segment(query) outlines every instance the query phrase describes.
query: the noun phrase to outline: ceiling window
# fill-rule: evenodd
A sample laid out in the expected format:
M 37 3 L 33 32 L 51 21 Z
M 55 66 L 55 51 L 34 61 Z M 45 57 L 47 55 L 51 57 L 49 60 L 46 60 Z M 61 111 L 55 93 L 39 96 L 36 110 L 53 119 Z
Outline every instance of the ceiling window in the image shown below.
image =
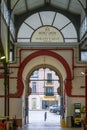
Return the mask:
M 87 61 L 87 51 L 81 51 L 81 59 L 80 57 L 81 61 Z
M 80 29 L 80 39 L 82 39 L 82 37 L 86 34 L 87 30 L 87 16 L 83 19 Z
M 15 31 L 14 24 L 11 18 L 10 19 L 10 14 L 7 7 L 6 3 L 3 1 L 5 0 L 3 0 L 1 6 L 1 11 L 3 15 L 4 20 L 5 20 L 7 25 L 10 27 L 10 31 L 14 39 L 15 39 Z

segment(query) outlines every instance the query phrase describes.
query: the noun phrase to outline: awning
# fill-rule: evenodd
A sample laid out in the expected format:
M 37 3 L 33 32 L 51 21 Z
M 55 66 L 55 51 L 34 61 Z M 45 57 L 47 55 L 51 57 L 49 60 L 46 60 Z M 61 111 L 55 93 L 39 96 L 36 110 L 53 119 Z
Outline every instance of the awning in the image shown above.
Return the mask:
M 42 100 L 47 101 L 55 101 L 58 100 L 54 98 L 56 97 L 43 97 Z

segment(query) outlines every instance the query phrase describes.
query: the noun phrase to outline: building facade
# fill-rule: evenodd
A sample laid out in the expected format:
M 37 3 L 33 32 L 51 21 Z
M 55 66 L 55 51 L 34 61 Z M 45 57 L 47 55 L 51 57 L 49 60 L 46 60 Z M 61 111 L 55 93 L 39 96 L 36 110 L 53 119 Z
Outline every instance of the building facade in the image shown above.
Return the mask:
M 50 107 L 48 106 L 54 105 L 55 105 L 55 104 L 60 106 L 60 96 L 57 92 L 57 90 L 60 86 L 59 83 L 60 85 L 59 81 L 58 76 L 55 75 L 55 72 L 52 71 L 47 68 L 46 67 L 44 71 L 43 67 L 42 69 L 38 69 L 40 70 L 34 72 L 33 76 L 31 76 L 29 85 L 31 88 L 31 95 L 29 97 L 29 109 L 32 110 L 38 110 L 36 109 L 40 110 L 45 109 Z

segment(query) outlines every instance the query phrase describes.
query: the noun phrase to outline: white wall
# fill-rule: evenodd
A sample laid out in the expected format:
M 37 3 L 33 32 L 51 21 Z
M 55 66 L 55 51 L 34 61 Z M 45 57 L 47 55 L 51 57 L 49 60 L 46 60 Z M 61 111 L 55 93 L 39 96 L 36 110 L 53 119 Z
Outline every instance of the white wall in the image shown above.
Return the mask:
M 9 114 L 10 118 L 16 117 L 15 116 L 15 114 L 17 119 L 22 119 L 22 99 L 20 98 L 11 98 L 10 101 L 10 116 Z

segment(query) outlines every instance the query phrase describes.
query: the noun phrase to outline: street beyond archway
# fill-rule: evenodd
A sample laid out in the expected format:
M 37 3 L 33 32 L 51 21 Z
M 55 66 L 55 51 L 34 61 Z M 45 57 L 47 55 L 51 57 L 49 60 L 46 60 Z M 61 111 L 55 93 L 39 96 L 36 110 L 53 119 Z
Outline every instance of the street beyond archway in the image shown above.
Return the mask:
M 49 130 L 47 129 L 54 130 L 82 130 L 82 128 L 62 128 L 60 124 L 60 119 L 61 121 L 60 115 L 56 115 L 55 113 L 51 113 L 48 111 L 43 111 L 45 110 L 41 111 L 29 111 L 29 124 L 25 125 L 22 129 L 23 130 Z M 44 121 L 44 113 L 47 112 L 47 119 L 48 120 Z
M 59 125 L 60 127 L 60 115 L 58 115 L 55 113 L 50 113 L 49 110 L 44 111 L 46 110 L 38 110 L 36 111 L 29 111 L 29 121 L 30 125 L 32 123 L 39 123 L 43 124 L 44 122 L 49 123 L 56 125 Z M 47 118 L 45 122 L 44 120 L 44 115 L 46 111 L 47 113 Z

